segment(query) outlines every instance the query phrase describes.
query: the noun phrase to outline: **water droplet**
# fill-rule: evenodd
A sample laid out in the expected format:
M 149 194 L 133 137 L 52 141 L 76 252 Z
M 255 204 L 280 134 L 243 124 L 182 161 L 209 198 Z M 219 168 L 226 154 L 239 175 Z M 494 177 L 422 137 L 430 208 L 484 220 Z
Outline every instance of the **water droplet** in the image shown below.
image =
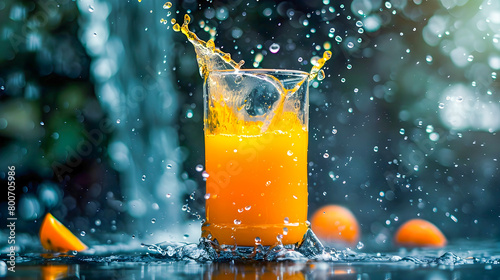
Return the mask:
M 251 209 L 251 206 L 249 205 L 245 207 L 246 212 L 247 211 Z
M 133 238 L 131 239 L 135 239 L 135 235 L 130 236 Z
M 118 118 L 116 121 L 117 124 L 120 124 L 121 122 L 120 118 L 119 120 Z
M 333 130 L 332 128 L 332 134 L 337 134 L 338 130 L 334 128 Z
M 392 8 L 392 4 L 388 1 L 386 2 L 385 3 L 385 7 L 388 9 Z
M 288 150 L 287 153 L 288 156 L 292 156 L 293 154 L 294 153 L 290 150 Z
M 202 173 L 202 177 L 204 178 L 208 178 L 209 177 L 209 173 L 207 171 L 203 171 Z
M 402 127 L 399 131 L 400 134 L 403 135 L 405 134 L 405 129 L 403 128 Z
M 360 249 L 364 248 L 364 244 L 360 241 L 359 241 L 356 247 L 357 247 L 358 250 L 362 250 Z
M 439 103 L 439 107 L 438 105 L 439 109 L 443 109 L 445 106 L 445 104 L 443 103 Z
M 335 41 L 339 43 L 342 42 L 343 38 L 342 40 L 342 36 L 341 38 L 338 34 L 336 37 L 335 35 Z
M 189 238 L 189 234 L 184 234 L 183 237 L 183 239 L 185 239 Z
M 143 180 L 141 181 L 145 181 L 146 179 L 146 175 L 143 175 L 141 179 Z
M 210 198 L 211 194 L 210 193 L 206 193 L 204 196 L 205 201 L 206 200 Z
M 152 218 L 151 221 L 151 223 L 154 223 L 152 224 L 156 223 L 156 219 L 154 218 Z
M 426 58 L 426 62 L 430 64 L 431 62 L 432 64 L 433 59 L 434 58 L 430 55 L 427 55 Z
M 260 237 L 256 237 L 255 240 L 255 244 L 258 245 L 262 242 L 261 241 Z
M 353 48 L 354 47 L 354 43 L 352 42 L 348 42 L 347 45 L 348 48 Z
M 378 152 L 379 151 L 379 147 L 378 146 L 374 146 L 374 150 L 373 148 L 374 152 Z
M 94 10 L 94 7 L 91 5 L 90 4 L 88 9 L 90 13 L 91 11 L 91 13 L 94 12 L 95 8 Z
M 81 231 L 80 234 L 82 237 L 86 235 L 86 232 L 85 231 Z
M 168 169 L 172 169 L 173 165 L 171 164 L 167 164 L 166 167 Z
M 270 186 L 272 182 L 271 181 L 267 181 L 265 185 L 268 186 Z
M 317 80 L 321 81 L 322 80 L 324 79 L 326 75 L 323 69 L 322 69 L 318 72 L 317 76 Z
M 283 230 L 283 235 L 287 235 L 288 233 L 288 228 L 284 227 Z
M 5 90 L 5 86 L 1 85 L 3 86 L 0 86 L 0 90 L 3 90 L 1 91 Z
M 96 226 L 100 226 L 101 224 L 101 220 L 97 219 L 96 221 L 95 219 L 95 224 Z
M 280 49 L 280 45 L 276 43 L 273 43 L 269 48 L 270 52 L 273 53 L 277 53 Z
M 241 221 L 237 219 L 234 219 L 234 224 L 236 225 L 240 225 L 241 223 Z
M 324 153 L 323 156 L 323 158 L 327 159 L 328 157 L 329 159 L 329 154 L 328 153 Z
M 166 198 L 170 198 L 171 197 L 171 193 L 167 193 L 166 196 Z

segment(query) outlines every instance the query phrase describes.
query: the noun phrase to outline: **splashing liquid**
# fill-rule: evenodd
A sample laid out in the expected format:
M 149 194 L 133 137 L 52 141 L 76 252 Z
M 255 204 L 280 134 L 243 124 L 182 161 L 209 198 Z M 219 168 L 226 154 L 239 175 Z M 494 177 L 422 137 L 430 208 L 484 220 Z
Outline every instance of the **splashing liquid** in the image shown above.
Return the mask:
M 200 40 L 195 33 L 189 30 L 189 24 L 192 18 L 187 14 L 185 14 L 182 26 L 172 18 L 173 30 L 177 32 L 182 32 L 193 45 L 197 56 L 197 60 L 201 77 L 206 81 L 209 73 L 213 71 L 242 69 L 245 60 L 237 62 L 232 59 L 230 54 L 222 51 L 216 47 L 213 39 L 206 41 Z M 258 124 L 258 129 L 253 129 L 255 132 L 262 133 L 279 125 L 283 125 L 282 120 L 287 117 L 283 115 L 283 111 L 286 98 L 297 91 L 303 84 L 306 80 L 310 81 L 315 79 L 322 80 L 326 77 L 322 69 L 327 61 L 332 57 L 331 51 L 325 51 L 323 55 L 312 68 L 308 76 L 291 87 L 289 86 L 285 87 L 277 78 L 271 75 L 266 75 L 266 79 L 273 79 L 280 93 L 280 98 L 276 107 L 271 114 L 269 114 L 264 122 Z M 237 133 L 238 128 L 243 127 L 241 122 L 236 121 L 237 117 L 233 113 L 229 112 L 227 106 L 222 105 L 216 110 L 225 113 L 220 115 L 226 115 L 228 120 L 226 128 L 231 124 L 232 128 L 225 131 L 218 131 L 218 133 L 226 133 L 230 132 Z M 163 7 L 171 7 L 168 1 Z M 219 123 L 220 119 L 212 121 Z
M 225 53 L 216 48 L 213 40 L 211 39 L 206 42 L 198 38 L 196 34 L 189 30 L 189 23 L 192 21 L 189 15 L 185 14 L 182 26 L 177 23 L 174 18 L 172 21 L 174 31 L 178 32 L 181 31 L 193 45 L 196 51 L 200 74 L 204 79 L 212 71 L 222 70 L 241 69 L 244 63 L 243 59 L 238 63 L 231 59 L 231 55 L 229 53 Z M 313 66 L 308 76 L 309 82 L 317 77 L 319 81 L 325 78 L 325 74 L 322 69 L 325 63 L 330 59 L 332 55 L 331 51 L 325 51 L 322 58 L 318 60 L 317 65 Z M 304 83 L 302 82 L 295 87 L 298 88 Z M 170 6 L 168 1 L 165 6 Z M 292 89 L 289 93 L 293 93 Z

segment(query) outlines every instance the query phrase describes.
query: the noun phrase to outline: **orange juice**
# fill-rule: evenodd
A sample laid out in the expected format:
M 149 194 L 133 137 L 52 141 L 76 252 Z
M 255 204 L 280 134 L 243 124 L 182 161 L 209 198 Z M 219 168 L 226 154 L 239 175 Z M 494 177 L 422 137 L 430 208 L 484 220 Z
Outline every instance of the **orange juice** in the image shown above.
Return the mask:
M 208 174 L 206 189 L 207 194 L 206 207 L 206 214 L 207 220 L 203 228 L 203 234 L 206 238 L 210 234 L 222 244 L 235 244 L 249 246 L 253 246 L 259 237 L 261 245 L 274 245 L 279 237 L 284 244 L 293 244 L 301 241 L 307 229 L 306 223 L 307 217 L 307 131 L 276 131 L 250 136 L 231 134 L 205 135 L 206 161 L 206 170 Z

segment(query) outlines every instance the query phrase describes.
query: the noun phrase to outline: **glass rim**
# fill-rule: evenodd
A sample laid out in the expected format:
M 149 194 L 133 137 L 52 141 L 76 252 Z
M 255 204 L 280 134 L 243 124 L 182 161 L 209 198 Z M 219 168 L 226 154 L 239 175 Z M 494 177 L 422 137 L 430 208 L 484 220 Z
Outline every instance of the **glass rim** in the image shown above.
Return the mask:
M 255 73 L 274 74 L 294 75 L 299 76 L 308 76 L 311 74 L 310 73 L 303 71 L 299 70 L 279 69 L 263 69 L 257 68 L 259 69 L 228 69 L 216 70 L 212 70 L 209 72 L 209 76 L 211 73 L 227 73 L 231 74 L 236 73 Z

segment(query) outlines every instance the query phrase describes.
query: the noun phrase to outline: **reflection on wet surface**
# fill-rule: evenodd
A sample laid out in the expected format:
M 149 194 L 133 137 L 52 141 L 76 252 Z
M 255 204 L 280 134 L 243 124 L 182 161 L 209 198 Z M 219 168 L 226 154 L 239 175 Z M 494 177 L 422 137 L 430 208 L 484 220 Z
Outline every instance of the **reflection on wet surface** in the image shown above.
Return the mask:
M 395 253 L 381 252 L 376 253 L 359 250 L 337 250 L 325 248 L 322 253 L 305 257 L 298 252 L 294 254 L 279 254 L 274 261 L 256 260 L 243 260 L 233 252 L 235 258 L 231 259 L 227 257 L 209 260 L 199 252 L 207 250 L 201 244 L 196 244 L 169 242 L 160 244 L 156 247 L 140 247 L 133 252 L 118 252 L 117 247 L 100 247 L 91 255 L 80 253 L 74 255 L 26 253 L 19 256 L 16 261 L 16 273 L 2 271 L 0 276 L 10 279 L 475 279 L 479 275 L 484 279 L 497 279 L 500 274 L 500 244 L 495 242 L 470 242 L 448 246 L 443 249 L 422 249 L 406 250 L 402 249 Z M 174 253 L 164 254 L 157 249 L 170 246 Z M 284 248 L 272 248 L 276 251 L 292 252 L 296 250 Z M 8 260 L 2 255 L 2 261 Z

